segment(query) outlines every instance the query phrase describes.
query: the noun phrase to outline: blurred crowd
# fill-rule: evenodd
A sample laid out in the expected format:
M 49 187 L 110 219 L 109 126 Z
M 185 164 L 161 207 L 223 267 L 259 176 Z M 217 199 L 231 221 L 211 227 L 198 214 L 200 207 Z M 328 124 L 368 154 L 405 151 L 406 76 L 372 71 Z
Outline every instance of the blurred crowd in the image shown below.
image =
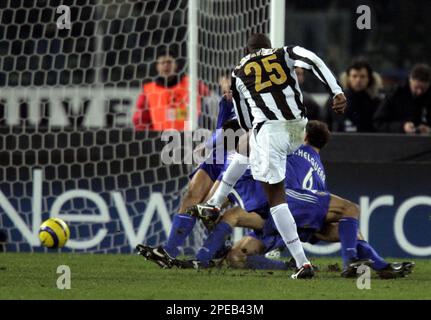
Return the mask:
M 384 90 L 381 76 L 373 70 L 372 66 L 365 59 L 352 62 L 339 77 L 339 81 L 344 90 L 348 103 L 345 114 L 334 114 L 331 110 L 332 101 L 328 100 L 324 105 L 318 104 L 311 93 L 304 91 L 304 103 L 307 108 L 307 115 L 309 120 L 320 120 L 326 122 L 333 132 L 393 133 L 418 134 L 431 134 L 431 67 L 425 64 L 418 64 L 413 67 L 404 83 L 389 90 Z M 137 130 L 160 130 L 173 129 L 182 130 L 187 119 L 188 76 L 177 72 L 176 56 L 170 52 L 161 52 L 158 56 L 155 64 L 158 75 L 154 81 L 144 84 L 133 116 L 134 125 Z M 199 101 L 198 106 L 200 112 L 201 99 L 211 94 L 209 89 L 204 83 L 200 82 L 197 89 Z M 310 76 L 305 70 L 297 67 L 296 71 L 301 88 Z M 228 90 L 229 84 L 226 78 L 220 78 L 220 93 Z
M 386 92 L 383 89 L 382 79 L 378 73 L 374 71 L 370 64 L 365 61 L 355 61 L 340 75 L 339 80 L 347 97 L 348 105 L 345 113 L 341 115 L 330 112 L 331 101 L 328 101 L 324 108 L 313 106 L 315 101 L 305 102 L 306 106 L 310 106 L 309 118 L 321 120 L 327 122 L 332 131 L 339 132 L 366 132 L 420 134 L 431 134 L 431 68 L 425 64 L 418 64 L 413 67 L 405 83 Z

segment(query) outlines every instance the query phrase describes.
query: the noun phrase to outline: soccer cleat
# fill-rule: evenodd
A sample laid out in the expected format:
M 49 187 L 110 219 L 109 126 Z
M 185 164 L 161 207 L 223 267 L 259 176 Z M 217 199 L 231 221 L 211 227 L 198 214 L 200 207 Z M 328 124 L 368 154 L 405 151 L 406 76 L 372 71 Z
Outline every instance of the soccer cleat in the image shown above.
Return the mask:
M 155 263 L 164 269 L 171 268 L 174 264 L 174 258 L 170 257 L 168 253 L 160 246 L 161 247 L 153 247 L 140 244 L 139 244 L 135 247 L 138 251 L 138 255 L 142 256 L 147 260 L 151 261 Z
M 388 264 L 388 266 L 383 269 L 377 271 L 377 275 L 382 279 L 392 279 L 397 278 L 404 277 L 409 274 L 410 274 L 416 263 L 412 262 L 406 262 L 398 263 L 397 262 L 393 263 Z
M 201 269 L 205 269 L 210 268 L 214 266 L 214 262 L 211 260 L 207 263 L 205 264 L 198 260 L 184 260 L 176 259 L 173 261 L 173 265 L 181 269 L 197 269 L 195 270 Z
M 313 267 L 311 263 L 306 263 L 300 268 L 298 270 L 297 268 L 295 273 L 291 275 L 291 278 L 294 279 L 310 279 L 314 277 L 314 272 Z
M 349 262 L 348 266 L 342 271 L 341 276 L 345 278 L 354 278 L 358 277 L 359 274 L 357 273 L 358 267 L 362 266 L 360 265 L 370 266 L 374 261 L 370 259 L 356 259 L 358 260 L 353 260 Z
M 215 225 L 215 223 L 219 217 L 220 215 L 220 210 L 221 209 L 216 206 L 205 203 L 203 204 L 198 204 L 187 209 L 187 213 L 188 213 L 192 216 L 194 216 L 201 220 L 207 228 L 209 230 L 213 229 Z
M 415 263 L 413 262 L 402 262 L 402 267 L 404 271 L 404 275 L 407 275 L 411 273 L 413 268 L 415 267 Z

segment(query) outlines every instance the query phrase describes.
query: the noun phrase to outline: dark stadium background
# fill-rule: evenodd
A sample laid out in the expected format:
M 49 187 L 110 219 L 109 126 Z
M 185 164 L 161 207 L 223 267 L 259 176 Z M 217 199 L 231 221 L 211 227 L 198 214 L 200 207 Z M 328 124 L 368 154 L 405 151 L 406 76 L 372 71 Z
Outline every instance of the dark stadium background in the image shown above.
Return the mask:
M 404 81 L 410 67 L 417 62 L 430 62 L 431 40 L 428 33 L 431 28 L 429 16 L 431 9 L 431 2 L 424 0 L 411 1 L 393 0 L 353 0 L 349 1 L 337 0 L 288 0 L 286 4 L 286 44 L 299 44 L 321 55 L 336 72 L 341 72 L 350 61 L 357 57 L 366 57 L 378 72 L 398 83 Z M 63 71 L 58 74 L 50 71 L 54 68 L 59 69 L 67 67 L 66 60 L 73 65 L 74 60 L 65 57 L 82 52 L 95 49 L 93 40 L 95 23 L 85 11 L 79 9 L 72 0 L 39 0 L 35 3 L 49 4 L 51 8 L 46 8 L 40 18 L 30 11 L 27 18 L 34 30 L 30 32 L 30 24 L 20 33 L 19 37 L 33 39 L 24 45 L 24 53 L 34 55 L 27 66 L 24 59 L 18 59 L 15 65 L 12 59 L 22 51 L 16 28 L 7 25 L 13 18 L 13 10 L 7 10 L 7 0 L 0 5 L 3 11 L 0 32 L 3 36 L 0 46 L 0 55 L 3 59 L 0 74 L 0 86 L 26 86 L 32 84 L 43 84 L 43 80 L 37 80 L 47 71 L 47 85 L 63 84 L 91 84 L 95 82 L 95 65 L 90 62 L 91 55 L 83 55 L 79 69 L 73 72 Z M 121 29 L 132 29 L 131 20 L 121 24 L 116 21 L 107 28 L 106 23 L 101 26 L 104 30 L 103 45 L 106 56 L 102 69 L 102 80 L 105 85 L 127 85 L 139 87 L 147 74 L 147 67 L 151 76 L 155 76 L 155 70 L 151 66 L 158 47 L 162 49 L 165 45 L 176 51 L 180 57 L 186 57 L 186 29 L 181 27 L 183 16 L 180 10 L 187 8 L 187 0 L 179 1 L 146 1 L 145 11 L 152 14 L 169 10 L 174 10 L 172 25 L 163 32 L 154 29 L 157 25 L 155 20 L 144 16 L 138 17 L 139 25 L 147 26 L 146 30 L 138 27 L 139 37 L 125 38 L 119 34 Z M 42 33 L 42 24 L 50 23 L 56 7 L 61 4 L 74 4 L 71 8 L 73 17 L 77 20 L 74 24 L 70 33 L 66 31 L 58 33 L 65 38 L 53 39 L 54 30 Z M 356 25 L 356 8 L 360 5 L 372 5 L 372 30 L 357 30 Z M 34 7 L 34 1 L 24 0 L 22 10 L 16 10 L 15 22 L 24 21 L 26 14 L 25 7 Z M 130 59 L 121 53 L 121 49 L 128 46 L 128 41 L 137 43 L 144 49 L 133 51 Z M 15 76 L 15 72 L 37 70 L 40 62 L 41 68 L 32 81 L 28 71 L 20 80 Z M 136 79 L 131 79 L 129 66 L 139 62 Z M 83 27 L 88 40 L 80 39 L 72 49 L 73 38 L 81 36 Z M 57 54 L 53 62 L 48 58 L 42 59 L 35 57 L 47 53 Z M 83 6 L 99 3 L 91 0 L 78 0 L 76 4 Z M 314 91 L 323 89 L 320 85 L 314 83 L 311 87 Z M 136 10 L 143 6 L 144 2 L 134 1 Z M 19 7 L 22 1 L 13 1 L 10 5 Z M 66 50 L 61 50 L 60 45 L 62 39 Z M 108 67 L 114 67 L 111 72 L 107 72 Z M 125 66 L 123 74 L 119 66 Z M 313 24 L 306 23 L 312 18 Z

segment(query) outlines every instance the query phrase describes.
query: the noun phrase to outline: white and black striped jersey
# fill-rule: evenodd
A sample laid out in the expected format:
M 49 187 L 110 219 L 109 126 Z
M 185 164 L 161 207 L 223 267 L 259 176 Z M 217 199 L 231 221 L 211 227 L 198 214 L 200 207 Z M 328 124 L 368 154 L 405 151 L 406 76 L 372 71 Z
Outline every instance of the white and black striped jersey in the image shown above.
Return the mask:
M 262 49 L 244 57 L 232 73 L 232 81 L 231 88 L 233 96 L 235 111 L 241 126 L 245 129 L 250 129 L 254 125 L 269 120 L 291 120 L 305 117 L 306 113 L 302 93 L 300 89 L 295 71 L 295 66 L 311 70 L 317 77 L 330 91 L 334 96 L 343 92 L 335 77 L 322 60 L 313 53 L 299 46 L 288 46 L 283 48 L 273 49 Z

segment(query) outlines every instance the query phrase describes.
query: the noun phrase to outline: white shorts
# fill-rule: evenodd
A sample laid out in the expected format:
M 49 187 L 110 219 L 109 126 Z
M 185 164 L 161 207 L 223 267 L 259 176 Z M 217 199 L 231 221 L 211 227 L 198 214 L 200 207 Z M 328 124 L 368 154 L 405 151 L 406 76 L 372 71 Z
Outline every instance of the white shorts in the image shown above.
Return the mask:
M 296 151 L 304 141 L 307 119 L 298 119 L 289 121 L 273 120 L 267 121 L 262 125 L 258 131 L 254 128 L 250 137 L 250 162 L 253 179 L 271 184 L 279 183 L 285 179 L 286 169 L 286 164 L 287 156 Z

